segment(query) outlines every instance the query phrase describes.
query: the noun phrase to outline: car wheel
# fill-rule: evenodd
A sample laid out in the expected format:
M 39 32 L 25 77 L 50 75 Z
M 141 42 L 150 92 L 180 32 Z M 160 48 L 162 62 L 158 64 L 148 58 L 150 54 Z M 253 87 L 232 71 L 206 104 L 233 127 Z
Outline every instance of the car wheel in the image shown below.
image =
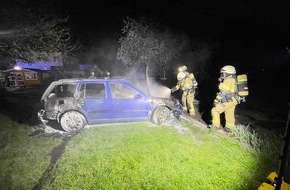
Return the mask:
M 160 106 L 156 108 L 153 113 L 152 118 L 152 122 L 155 124 L 159 125 L 164 123 L 169 120 L 170 116 L 170 110 L 165 106 Z
M 64 130 L 69 132 L 70 131 L 76 131 L 81 129 L 85 127 L 86 123 L 85 117 L 80 113 L 75 111 L 69 111 L 65 113 L 64 113 L 61 118 L 60 120 L 60 124 L 63 129 Z

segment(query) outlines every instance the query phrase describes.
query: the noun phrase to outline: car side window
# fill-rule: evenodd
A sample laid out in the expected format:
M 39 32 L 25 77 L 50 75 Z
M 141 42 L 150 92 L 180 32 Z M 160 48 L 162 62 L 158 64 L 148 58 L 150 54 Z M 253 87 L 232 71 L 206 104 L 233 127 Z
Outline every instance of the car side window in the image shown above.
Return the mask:
M 83 84 L 81 87 L 81 97 L 88 98 L 105 99 L 106 97 L 105 87 L 103 83 L 86 83 L 88 84 Z
M 63 84 L 55 86 L 54 90 L 52 92 L 56 94 L 56 97 L 73 97 L 74 93 L 75 93 L 76 85 L 74 84 Z
M 134 99 L 138 93 L 139 92 L 134 89 L 126 85 L 118 83 L 111 83 L 110 86 L 111 91 L 112 95 L 113 98 L 116 99 Z

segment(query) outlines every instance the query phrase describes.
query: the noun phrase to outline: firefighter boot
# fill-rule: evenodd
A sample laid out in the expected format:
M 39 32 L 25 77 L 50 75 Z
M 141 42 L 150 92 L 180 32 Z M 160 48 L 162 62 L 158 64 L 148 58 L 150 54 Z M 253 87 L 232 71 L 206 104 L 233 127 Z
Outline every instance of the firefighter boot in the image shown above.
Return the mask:
M 221 130 L 223 128 L 220 126 L 218 127 L 212 124 L 211 124 L 207 126 L 209 127 L 208 128 L 216 130 Z
M 232 129 L 227 127 L 224 127 L 223 130 L 228 133 L 232 133 Z
M 192 107 L 190 110 L 189 108 L 189 115 L 191 116 L 195 116 L 195 111 Z
M 182 108 L 184 113 L 188 114 L 188 110 L 186 106 L 183 106 Z

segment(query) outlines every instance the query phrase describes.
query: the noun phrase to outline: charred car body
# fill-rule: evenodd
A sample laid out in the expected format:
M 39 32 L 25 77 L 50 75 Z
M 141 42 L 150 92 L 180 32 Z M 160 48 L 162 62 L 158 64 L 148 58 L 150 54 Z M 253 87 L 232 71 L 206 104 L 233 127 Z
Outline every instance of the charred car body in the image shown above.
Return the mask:
M 62 79 L 51 83 L 44 93 L 41 99 L 41 104 L 42 108 L 38 113 L 39 118 L 42 122 L 55 121 L 66 131 L 72 131 L 81 129 L 88 124 L 93 124 L 115 122 L 121 122 L 149 120 L 158 125 L 162 124 L 168 120 L 172 116 L 179 117 L 182 110 L 178 100 L 171 98 L 153 98 L 147 95 L 133 85 L 125 79 Z

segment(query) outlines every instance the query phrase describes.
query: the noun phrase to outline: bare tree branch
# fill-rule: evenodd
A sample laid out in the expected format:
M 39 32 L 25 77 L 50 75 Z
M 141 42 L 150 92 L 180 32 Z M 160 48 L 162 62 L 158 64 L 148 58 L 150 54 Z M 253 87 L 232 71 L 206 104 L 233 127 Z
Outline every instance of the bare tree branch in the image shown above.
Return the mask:
M 66 26 L 67 20 L 68 22 L 68 17 L 60 18 L 52 14 L 39 14 L 28 12 L 23 13 L 23 11 L 15 15 L 9 15 L 9 13 L 5 13 L 8 18 L 10 18 L 10 24 L 5 21 L 2 23 L 6 28 L 10 29 L 10 33 L 5 35 L 0 33 L 0 51 L 1 51 L 10 57 L 11 60 L 18 60 L 18 59 L 29 62 L 33 62 L 40 59 L 42 60 L 49 61 L 54 60 L 56 56 L 61 59 L 76 50 L 80 47 L 78 41 L 73 42 L 70 31 L 70 28 Z M 22 14 L 22 19 L 17 15 Z

